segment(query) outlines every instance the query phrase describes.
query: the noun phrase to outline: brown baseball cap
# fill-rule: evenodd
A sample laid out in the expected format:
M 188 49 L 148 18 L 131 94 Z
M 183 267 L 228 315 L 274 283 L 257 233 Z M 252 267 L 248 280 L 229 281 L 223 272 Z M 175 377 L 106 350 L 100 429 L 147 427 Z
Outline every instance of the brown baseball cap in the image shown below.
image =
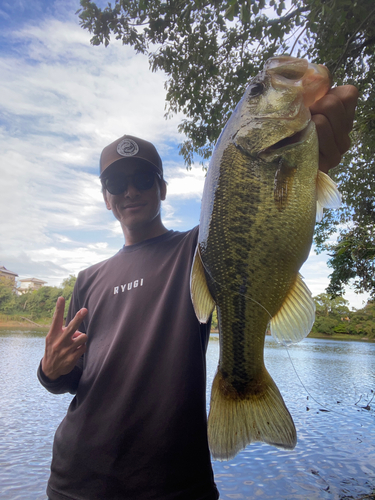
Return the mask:
M 102 177 L 104 172 L 109 173 L 108 168 L 115 166 L 126 166 L 130 164 L 146 164 L 150 165 L 163 177 L 163 172 L 162 161 L 154 145 L 151 143 L 142 139 L 129 135 L 124 135 L 104 148 L 101 154 L 100 161 L 100 177 Z

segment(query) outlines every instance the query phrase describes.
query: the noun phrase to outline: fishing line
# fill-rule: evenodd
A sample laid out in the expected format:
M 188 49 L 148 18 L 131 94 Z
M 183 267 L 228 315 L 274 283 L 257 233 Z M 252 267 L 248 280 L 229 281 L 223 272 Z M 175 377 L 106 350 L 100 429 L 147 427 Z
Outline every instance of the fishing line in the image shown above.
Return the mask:
M 292 359 L 287 345 L 283 344 L 285 348 L 292 366 L 295 373 L 300 383 L 310 398 L 321 407 L 323 407 L 324 411 L 331 412 L 335 413 L 341 416 L 345 416 L 349 417 L 349 414 L 348 414 L 344 412 L 337 411 L 328 406 L 328 405 L 320 403 L 316 398 L 314 398 L 301 379 L 296 369 Z M 355 407 L 359 411 L 366 408 L 357 407 L 356 405 L 360 400 L 362 395 L 355 405 L 345 405 L 351 407 L 351 406 Z M 371 403 L 375 396 L 375 394 L 374 393 L 372 397 L 369 402 L 368 400 L 367 406 L 368 408 L 370 403 Z
M 322 404 L 316 399 L 314 398 L 305 385 L 301 379 L 295 367 L 292 359 L 287 345 L 283 344 L 285 348 L 292 366 L 295 373 L 300 383 L 306 392 L 307 392 L 308 396 L 320 406 L 326 409 L 326 411 L 331 411 L 338 414 L 342 415 L 342 413 L 336 411 L 330 408 L 326 405 Z

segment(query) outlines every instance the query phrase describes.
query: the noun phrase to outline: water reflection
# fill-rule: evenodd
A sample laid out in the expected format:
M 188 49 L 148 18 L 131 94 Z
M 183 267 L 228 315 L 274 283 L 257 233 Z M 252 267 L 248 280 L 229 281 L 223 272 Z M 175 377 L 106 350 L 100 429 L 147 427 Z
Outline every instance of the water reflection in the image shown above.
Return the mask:
M 14 332 L 1 331 L 0 336 L 0 460 L 1 465 L 0 474 L 0 499 L 5 500 L 46 500 L 45 487 L 49 472 L 52 440 L 58 422 L 62 419 L 71 398 L 64 395 L 61 400 L 57 396 L 47 395 L 36 379 L 36 368 L 44 350 L 44 341 L 45 333 L 28 331 Z
M 298 499 L 302 500 L 329 499 L 334 500 L 349 496 L 355 498 L 371 492 L 375 485 L 375 411 L 361 408 L 372 397 L 375 386 L 375 343 L 321 341 L 308 339 L 287 351 L 267 338 L 266 349 L 266 364 L 282 393 L 295 421 L 298 434 L 298 444 L 294 451 L 288 452 L 257 443 L 251 445 L 229 462 L 214 462 L 215 477 L 223 499 Z M 36 380 L 36 368 L 43 353 L 45 331 L 0 331 L 0 479 L 0 499 L 5 500 L 46 500 L 45 488 L 49 473 L 53 435 L 65 413 L 71 399 L 71 395 L 55 396 L 47 393 Z M 218 360 L 219 346 L 217 339 L 210 342 L 208 352 L 208 396 Z M 375 399 L 370 406 L 375 407 Z M 306 388 L 302 386 L 299 377 Z
M 362 409 L 373 398 L 375 387 L 375 344 L 309 339 L 287 350 L 267 337 L 265 355 L 266 365 L 281 391 L 295 422 L 298 435 L 298 445 L 290 452 L 257 443 L 251 445 L 229 462 L 214 462 L 214 469 L 222 499 L 244 498 L 285 499 L 339 499 L 348 496 L 355 498 L 371 492 L 375 485 L 375 411 Z M 214 376 L 219 350 L 218 341 L 209 345 L 208 370 L 210 379 Z

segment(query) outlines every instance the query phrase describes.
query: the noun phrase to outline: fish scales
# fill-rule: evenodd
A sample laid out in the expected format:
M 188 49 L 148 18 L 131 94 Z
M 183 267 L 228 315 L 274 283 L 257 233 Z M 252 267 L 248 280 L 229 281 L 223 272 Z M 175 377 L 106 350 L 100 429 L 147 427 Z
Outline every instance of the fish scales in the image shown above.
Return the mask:
M 280 307 L 280 296 L 285 296 L 292 284 L 292 279 L 306 258 L 311 244 L 314 212 L 303 210 L 301 197 L 294 197 L 285 214 L 285 225 L 275 224 L 279 217 L 278 209 L 273 200 L 273 177 L 278 165 L 274 165 L 265 173 L 257 162 L 241 154 L 235 147 L 233 151 L 223 158 L 220 180 L 217 188 L 210 229 L 206 248 L 214 247 L 215 251 L 211 252 L 201 249 L 201 257 L 211 274 L 215 277 L 215 281 L 208 279 L 209 289 L 215 300 L 220 317 L 221 329 L 227 333 L 223 336 L 222 353 L 219 366 L 223 373 L 227 373 L 234 387 L 238 382 L 233 374 L 246 368 L 247 375 L 244 380 L 252 379 L 261 366 L 260 362 L 249 362 L 254 353 L 263 353 L 264 334 L 270 319 Z M 310 229 L 303 238 L 296 239 L 294 226 L 296 215 L 301 219 L 300 213 L 305 211 L 305 220 L 301 222 Z M 301 170 L 300 175 L 303 179 L 295 179 L 294 189 L 298 189 L 300 183 L 305 191 L 312 191 L 311 180 Z M 261 348 L 254 347 L 254 337 L 247 332 L 259 332 L 258 339 Z M 235 175 L 227 162 L 237 162 Z M 221 190 L 231 194 L 224 204 Z M 285 238 L 285 232 L 290 232 L 290 238 Z M 271 290 L 266 286 L 267 282 L 273 285 Z M 214 244 L 215 240 L 223 243 L 219 246 Z M 268 200 L 261 205 L 261 199 Z M 297 259 L 290 259 L 291 253 Z M 250 381 L 248 385 L 250 391 L 252 386 Z M 273 250 L 277 244 L 277 253 Z M 221 251 L 225 255 L 217 255 Z
M 226 126 L 215 148 L 208 172 L 203 196 L 198 244 L 192 270 L 191 284 L 193 304 L 199 321 L 206 322 L 216 304 L 218 314 L 220 338 L 220 354 L 218 370 L 213 383 L 208 428 L 209 442 L 213 458 L 228 459 L 252 441 L 262 441 L 288 449 L 296 445 L 296 432 L 293 421 L 278 389 L 265 367 L 263 354 L 266 331 L 269 323 L 274 336 L 285 343 L 300 340 L 308 334 L 314 320 L 314 306 L 309 292 L 298 272 L 309 253 L 313 236 L 317 202 L 322 197 L 317 186 L 323 186 L 327 206 L 337 206 L 339 198 L 336 188 L 327 176 L 317 182 L 318 174 L 318 140 L 307 106 L 329 89 L 328 71 L 299 59 L 282 57 L 268 60 L 263 71 L 250 85 Z

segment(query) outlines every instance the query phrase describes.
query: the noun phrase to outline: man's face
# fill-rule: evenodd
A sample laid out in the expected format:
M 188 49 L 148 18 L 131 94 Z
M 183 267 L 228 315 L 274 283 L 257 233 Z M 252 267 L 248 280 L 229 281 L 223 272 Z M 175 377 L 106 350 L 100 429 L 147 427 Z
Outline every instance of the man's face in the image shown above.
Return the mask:
M 126 189 L 122 194 L 114 195 L 105 190 L 103 194 L 107 208 L 112 211 L 116 219 L 120 221 L 124 233 L 129 232 L 140 231 L 146 235 L 143 239 L 147 238 L 148 231 L 152 238 L 155 225 L 160 223 L 160 211 L 161 201 L 165 199 L 166 195 L 166 186 L 164 182 L 160 183 L 156 175 L 154 175 L 154 183 L 150 189 L 142 190 L 134 186 L 132 176 L 141 172 L 153 172 L 153 169 L 142 166 L 130 165 L 125 167 L 121 166 L 111 172 L 111 175 L 126 175 L 127 185 Z

